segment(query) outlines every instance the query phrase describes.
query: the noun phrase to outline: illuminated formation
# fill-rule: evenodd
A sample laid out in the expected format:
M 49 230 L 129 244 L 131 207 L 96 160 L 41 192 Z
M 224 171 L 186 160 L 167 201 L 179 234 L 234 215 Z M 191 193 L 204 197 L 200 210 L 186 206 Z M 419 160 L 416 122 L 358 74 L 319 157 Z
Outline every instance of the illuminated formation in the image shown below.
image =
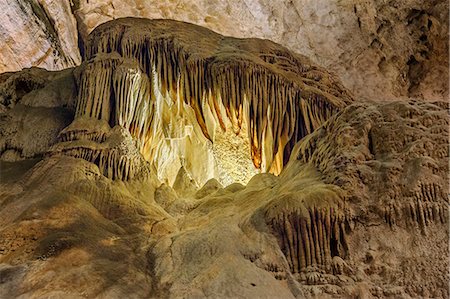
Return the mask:
M 125 127 L 137 141 L 139 150 L 149 162 L 161 163 L 161 152 L 173 151 L 174 144 L 161 151 L 161 143 L 166 143 L 169 136 L 181 137 L 180 130 L 190 126 L 193 135 L 204 144 L 209 140 L 214 143 L 216 135 L 231 130 L 237 135 L 247 134 L 252 161 L 256 168 L 278 174 L 286 162 L 295 143 L 318 127 L 333 114 L 351 102 L 351 96 L 334 77 L 324 70 L 311 64 L 308 59 L 267 40 L 251 39 L 239 39 L 222 36 L 202 27 L 174 21 L 123 19 L 99 27 L 90 35 L 85 52 L 85 60 L 79 76 L 79 93 L 76 116 L 87 116 L 107 121 L 111 126 L 118 125 Z M 182 153 L 178 153 L 181 159 L 190 160 Z

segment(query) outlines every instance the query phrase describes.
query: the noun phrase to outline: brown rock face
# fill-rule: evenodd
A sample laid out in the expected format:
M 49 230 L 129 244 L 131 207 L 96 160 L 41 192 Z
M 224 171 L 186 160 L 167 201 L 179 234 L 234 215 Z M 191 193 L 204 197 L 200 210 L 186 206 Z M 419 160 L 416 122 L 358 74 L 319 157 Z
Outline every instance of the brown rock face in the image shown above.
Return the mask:
M 303 57 L 267 40 L 228 38 L 200 27 L 175 21 L 122 19 L 100 26 L 87 39 L 85 61 L 78 67 L 54 73 L 35 68 L 0 75 L 0 297 L 215 298 L 418 298 L 449 298 L 448 255 L 449 233 L 448 204 L 449 114 L 448 103 L 416 100 L 381 102 L 356 102 L 334 76 Z M 277 167 L 279 174 L 255 173 L 256 165 L 267 171 Z
M 331 0 L 309 1 L 305 0 L 285 1 L 262 0 L 254 1 L 203 0 L 163 1 L 118 0 L 70 1 L 55 1 L 32 0 L 0 3 L 1 10 L 5 12 L 7 22 L 2 22 L 0 41 L 6 44 L 0 57 L 0 71 L 19 70 L 24 67 L 39 66 L 51 69 L 60 69 L 72 65 L 70 59 L 66 61 L 65 57 L 71 58 L 75 64 L 79 64 L 77 36 L 81 36 L 80 45 L 95 27 L 105 22 L 122 17 L 161 18 L 190 22 L 213 30 L 221 34 L 242 38 L 250 36 L 272 40 L 309 57 L 316 63 L 338 74 L 346 86 L 359 98 L 384 100 L 409 97 L 437 100 L 448 100 L 448 27 L 448 1 L 441 0 L 425 1 L 414 0 L 365 2 L 350 0 L 336 2 Z M 29 43 L 26 34 L 38 36 L 37 43 Z M 51 26 L 42 26 L 41 15 L 50 21 Z M 44 32 L 57 32 L 54 36 Z M 47 54 L 41 53 L 46 48 Z

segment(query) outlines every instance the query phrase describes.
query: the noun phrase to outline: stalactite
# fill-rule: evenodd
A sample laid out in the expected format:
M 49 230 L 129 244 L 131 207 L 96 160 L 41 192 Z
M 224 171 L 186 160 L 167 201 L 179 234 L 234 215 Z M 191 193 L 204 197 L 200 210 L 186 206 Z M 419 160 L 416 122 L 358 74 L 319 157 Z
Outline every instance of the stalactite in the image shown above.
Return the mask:
M 310 215 L 306 216 L 293 212 L 282 217 L 271 219 L 270 225 L 279 238 L 279 244 L 288 261 L 293 272 L 297 273 L 309 266 L 316 266 L 330 271 L 332 256 L 338 256 L 345 257 L 346 254 L 344 233 L 341 226 L 343 219 L 331 211 L 313 209 L 309 211 Z
M 111 129 L 106 122 L 82 116 L 76 120 L 59 134 L 58 138 L 60 142 L 56 144 L 48 151 L 47 156 L 69 156 L 82 159 L 97 165 L 101 173 L 105 176 L 113 180 L 123 180 L 125 181 L 144 176 L 149 173 L 149 164 L 143 158 L 136 148 L 135 144 L 127 130 L 119 126 L 117 126 Z
M 338 256 L 345 260 L 348 254 L 348 249 L 344 224 L 349 217 L 344 211 L 343 200 L 340 196 L 338 191 L 322 186 L 313 186 L 297 194 L 287 194 L 273 200 L 265 207 L 265 215 L 266 221 L 277 238 L 281 249 L 285 256 L 292 273 L 298 273 L 310 266 L 319 268 L 328 272 L 332 271 L 332 258 Z
M 448 216 L 446 204 L 443 203 L 446 201 L 445 195 L 440 185 L 434 182 L 430 183 L 420 182 L 419 183 L 415 191 L 406 203 L 399 202 L 388 205 L 384 208 L 385 221 L 391 226 L 399 224 L 400 220 L 404 221 L 405 226 L 418 225 L 422 232 L 426 233 L 426 227 L 433 223 L 446 223 L 448 220 Z
M 175 22 L 120 20 L 107 27 L 101 26 L 90 35 L 86 50 L 86 62 L 79 81 L 80 90 L 77 108 L 77 116 L 86 115 L 109 121 L 111 125 L 118 124 L 127 128 L 136 139 L 140 141 L 142 153 L 151 146 L 146 143 L 155 141 L 151 128 L 155 113 L 154 104 L 155 100 L 154 89 L 158 89 L 163 96 L 176 103 L 178 99 L 193 109 L 198 125 L 206 138 L 212 139 L 213 132 L 209 132 L 205 113 L 209 109 L 223 130 L 225 117 L 230 121 L 234 132 L 239 135 L 243 122 L 247 124 L 253 162 L 257 169 L 264 165 L 265 171 L 280 172 L 295 143 L 320 125 L 334 113 L 351 102 L 351 95 L 325 71 L 311 65 L 308 60 L 268 41 L 244 41 L 223 37 L 207 30 L 190 25 Z M 265 141 L 272 141 L 271 145 L 265 145 Z M 133 25 L 138 29 L 132 30 Z
M 89 162 L 96 164 L 103 175 L 113 180 L 120 180 L 127 181 L 143 175 L 144 168 L 138 166 L 143 162 L 140 159 L 130 158 L 117 152 L 117 150 L 113 149 L 105 150 L 107 149 L 97 149 L 88 147 L 78 146 L 51 152 L 51 156 L 64 155 L 83 159 Z
M 374 212 L 378 218 L 392 228 L 419 229 L 423 234 L 427 234 L 431 227 L 448 222 L 448 197 L 445 191 L 448 187 L 448 141 L 442 133 L 448 132 L 448 109 L 440 109 L 435 105 L 412 100 L 408 102 L 381 103 L 376 105 L 362 104 L 355 104 L 334 115 L 318 130 L 304 138 L 296 147 L 292 158 L 307 164 L 311 164 L 323 174 L 323 178 L 326 183 L 337 185 L 359 202 L 376 200 Z

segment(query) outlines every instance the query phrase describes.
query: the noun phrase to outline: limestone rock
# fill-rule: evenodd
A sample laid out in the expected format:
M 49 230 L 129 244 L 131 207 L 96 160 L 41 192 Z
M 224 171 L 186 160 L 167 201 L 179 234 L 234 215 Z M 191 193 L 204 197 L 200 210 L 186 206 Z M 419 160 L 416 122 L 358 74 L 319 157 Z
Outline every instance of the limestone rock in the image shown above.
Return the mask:
M 2 12 L 2 20 L 0 28 L 1 42 L 2 46 L 0 50 L 0 72 L 12 71 L 16 71 L 27 67 L 36 66 L 45 68 L 49 70 L 59 70 L 77 65 L 81 62 L 81 58 L 78 48 L 78 33 L 76 21 L 72 12 L 71 1 L 65 0 L 60 1 L 42 0 L 36 0 L 26 1 L 22 0 L 12 1 L 5 0 L 0 2 L 0 8 Z
M 145 176 L 150 170 L 150 166 L 145 160 L 139 152 L 129 132 L 122 127 L 118 126 L 110 128 L 108 123 L 100 120 L 83 117 L 77 118 L 58 135 L 59 142 L 51 147 L 46 155 L 51 156 L 58 156 L 62 155 L 80 158 L 95 164 L 103 175 L 113 180 L 121 180 L 125 181 L 139 177 Z
M 365 104 L 355 105 L 339 116 L 339 120 L 333 118 L 323 127 L 307 137 L 297 148 L 291 159 L 298 159 L 312 163 L 323 173 L 325 182 L 339 186 L 351 194 L 355 202 L 371 201 L 373 205 L 373 212 L 390 224 L 408 227 L 417 227 L 424 231 L 431 222 L 447 222 L 446 207 L 448 203 L 446 192 L 448 188 L 448 127 L 449 121 L 447 104 L 443 102 L 433 103 L 424 103 L 411 100 L 407 102 L 395 102 L 368 108 Z M 359 192 L 354 192 L 357 185 Z
M 448 50 L 448 40 L 449 14 L 448 1 L 441 0 L 427 1 L 364 2 L 351 0 L 337 2 L 328 0 L 312 1 L 303 0 L 287 1 L 262 0 L 256 1 L 232 1 L 220 0 L 195 2 L 187 0 L 179 2 L 163 1 L 128 1 L 104 0 L 98 1 L 81 2 L 80 9 L 75 12 L 80 21 L 80 32 L 84 37 L 100 24 L 113 19 L 132 16 L 150 18 L 167 18 L 194 23 L 211 29 L 222 34 L 243 38 L 250 36 L 272 40 L 309 57 L 316 63 L 338 74 L 345 84 L 358 98 L 383 100 L 404 97 L 418 97 L 434 100 L 448 100 Z
M 75 296 L 93 296 L 100 291 L 111 297 L 131 296 L 144 297 L 151 293 L 158 297 L 234 297 L 238 295 L 250 298 L 281 295 L 285 297 L 344 296 L 418 296 L 445 297 L 449 285 L 446 274 L 448 264 L 441 258 L 447 254 L 448 234 L 448 218 L 444 212 L 446 203 L 439 190 L 447 188 L 448 151 L 440 153 L 444 146 L 443 131 L 448 121 L 447 111 L 433 104 L 411 102 L 384 104 L 353 104 L 334 116 L 295 148 L 291 160 L 279 178 L 269 174 L 256 175 L 246 187 L 219 189 L 205 197 L 180 199 L 168 186 L 163 187 L 150 178 L 142 180 L 114 181 L 104 176 L 96 165 L 85 160 L 64 155 L 48 157 L 14 180 L 3 181 L 0 190 L 5 196 L 1 204 L 0 257 L 2 276 L 8 278 L 1 289 L 3 296 L 13 296 L 20 291 L 28 296 L 68 295 Z M 89 275 L 90 280 L 74 284 L 73 276 Z M 399 127 L 399 132 L 391 131 L 394 124 Z M 66 262 L 78 256 L 74 265 Z M 115 274 L 117 269 L 123 269 L 119 278 Z M 55 278 L 49 273 L 62 273 Z M 94 254 L 100 247 L 102 255 Z M 402 138 L 411 134 L 414 139 Z
M 190 166 L 200 153 L 189 151 L 193 144 L 218 144 L 215 139 L 216 132 L 231 130 L 237 135 L 247 133 L 251 159 L 256 168 L 277 173 L 281 171 L 294 144 L 321 124 L 334 113 L 353 101 L 352 96 L 333 75 L 314 65 L 305 57 L 291 52 L 284 48 L 269 41 L 253 39 L 238 39 L 225 37 L 200 27 L 179 22 L 164 20 L 148 20 L 127 18 L 110 22 L 98 27 L 89 37 L 86 47 L 86 61 L 80 69 L 79 83 L 80 89 L 77 105 L 76 117 L 85 116 L 101 119 L 125 127 L 138 140 L 141 153 L 153 163 L 161 163 L 164 158 L 159 154 L 167 139 L 167 132 L 183 129 L 188 126 L 193 129 L 193 133 L 184 145 L 172 143 L 169 151 L 179 150 L 180 163 L 198 183 L 205 183 L 205 178 L 198 179 L 194 169 Z M 158 167 L 158 171 L 164 171 L 164 167 Z
M 193 180 L 191 176 L 187 173 L 184 167 L 181 167 L 176 177 L 173 187 L 177 194 L 181 196 L 186 196 L 193 195 L 198 189 L 198 183 Z
M 196 192 L 195 197 L 198 198 L 202 198 L 209 195 L 222 188 L 224 187 L 214 178 L 205 183 L 205 184 L 201 189 Z

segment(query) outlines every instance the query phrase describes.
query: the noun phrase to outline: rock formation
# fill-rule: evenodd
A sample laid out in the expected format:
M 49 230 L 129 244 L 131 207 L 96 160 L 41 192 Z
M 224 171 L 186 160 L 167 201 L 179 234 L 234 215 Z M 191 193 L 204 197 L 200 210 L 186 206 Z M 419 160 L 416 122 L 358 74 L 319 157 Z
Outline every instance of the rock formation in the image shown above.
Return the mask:
M 412 297 L 448 298 L 448 157 L 449 110 L 446 102 L 429 102 L 413 99 L 387 102 L 357 101 L 335 76 L 298 54 L 267 40 L 228 38 L 201 27 L 176 21 L 132 19 L 128 18 L 105 23 L 93 31 L 86 40 L 83 64 L 57 73 L 34 68 L 0 75 L 0 169 L 0 297 L 7 297 L 218 298 Z
M 197 137 L 214 142 L 215 131 L 228 129 L 239 135 L 243 125 L 248 135 L 252 161 L 256 168 L 264 167 L 264 171 L 280 172 L 294 144 L 303 137 L 315 129 L 334 113 L 352 101 L 351 96 L 336 79 L 322 69 L 312 65 L 310 61 L 268 41 L 226 38 L 197 26 L 176 22 L 125 19 L 99 27 L 91 35 L 86 50 L 86 63 L 81 69 L 76 117 L 85 116 L 101 119 L 124 127 L 138 140 L 141 152 L 147 159 L 156 162 L 162 159 L 158 152 L 171 127 L 189 125 L 193 127 Z M 172 146 L 171 151 L 176 150 L 184 153 L 188 149 Z M 199 41 L 195 45 L 191 42 L 194 37 Z M 181 124 L 174 121 L 181 118 Z

